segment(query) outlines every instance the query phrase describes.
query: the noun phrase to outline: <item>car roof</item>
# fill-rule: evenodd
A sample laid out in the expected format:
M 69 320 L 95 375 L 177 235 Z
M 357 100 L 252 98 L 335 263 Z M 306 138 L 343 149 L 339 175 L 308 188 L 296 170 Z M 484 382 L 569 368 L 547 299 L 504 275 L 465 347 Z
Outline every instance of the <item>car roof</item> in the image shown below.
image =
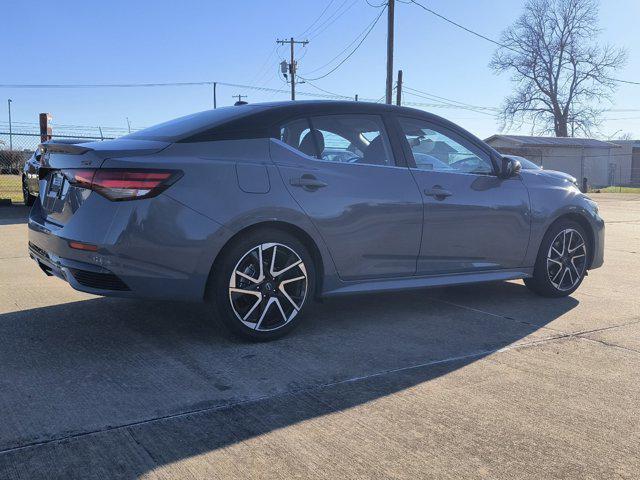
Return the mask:
M 492 148 L 456 124 L 434 114 L 414 108 L 379 103 L 344 100 L 301 100 L 258 103 L 224 107 L 217 109 L 204 111 L 183 117 L 127 135 L 123 138 L 154 140 L 176 143 L 190 143 L 225 140 L 269 138 L 278 138 L 281 125 L 294 119 L 312 116 L 343 114 L 373 114 L 382 115 L 391 114 L 417 118 L 443 126 L 459 134 L 469 136 L 483 149 L 497 154 Z
M 187 143 L 223 139 L 246 138 L 247 132 L 253 132 L 257 138 L 273 135 L 276 127 L 289 120 L 298 117 L 339 114 L 394 114 L 420 118 L 444 125 L 459 132 L 460 127 L 445 119 L 424 111 L 412 108 L 371 102 L 323 100 L 303 100 L 301 101 L 285 101 L 250 104 L 225 108 L 229 115 L 235 108 L 239 111 L 246 109 L 245 114 L 235 116 L 229 120 L 211 128 L 205 128 L 183 137 L 174 141 Z M 203 116 L 208 112 L 202 112 Z
M 388 113 L 410 115 L 429 116 L 436 120 L 444 120 L 435 115 L 422 110 L 408 107 L 371 102 L 344 100 L 297 100 L 295 101 L 284 101 L 257 103 L 240 106 L 235 108 L 253 107 L 254 113 L 265 112 L 272 112 L 275 116 L 312 115 L 322 113 L 346 113 L 353 112 L 379 114 Z

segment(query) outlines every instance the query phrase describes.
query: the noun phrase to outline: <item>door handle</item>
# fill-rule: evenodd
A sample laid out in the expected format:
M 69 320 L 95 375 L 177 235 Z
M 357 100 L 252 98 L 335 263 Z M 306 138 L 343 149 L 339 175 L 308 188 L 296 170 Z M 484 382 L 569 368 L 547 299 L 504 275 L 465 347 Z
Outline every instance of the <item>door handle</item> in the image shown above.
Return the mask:
M 290 185 L 303 188 L 306 190 L 313 191 L 318 189 L 324 187 L 328 186 L 328 184 L 318 179 L 314 176 L 310 174 L 305 174 L 299 177 L 294 177 L 290 178 Z
M 424 189 L 424 195 L 433 197 L 439 200 L 442 200 L 452 195 L 453 192 L 443 189 L 440 185 L 436 185 L 429 189 Z

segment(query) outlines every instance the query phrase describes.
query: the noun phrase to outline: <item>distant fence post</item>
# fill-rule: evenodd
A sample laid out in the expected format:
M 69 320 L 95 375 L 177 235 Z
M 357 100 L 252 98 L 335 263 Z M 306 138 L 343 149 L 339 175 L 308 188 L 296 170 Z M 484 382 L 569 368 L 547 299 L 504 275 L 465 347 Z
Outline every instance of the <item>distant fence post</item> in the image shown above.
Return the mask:
M 52 134 L 52 128 L 48 125 L 52 117 L 50 113 L 39 113 L 40 138 L 42 143 L 46 141 L 51 140 Z

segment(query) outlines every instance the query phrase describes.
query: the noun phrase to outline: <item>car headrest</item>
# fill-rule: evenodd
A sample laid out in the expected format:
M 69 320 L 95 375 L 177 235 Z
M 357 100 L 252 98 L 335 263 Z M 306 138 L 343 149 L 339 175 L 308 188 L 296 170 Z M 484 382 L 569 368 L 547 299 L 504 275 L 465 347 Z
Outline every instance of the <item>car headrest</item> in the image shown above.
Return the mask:
M 307 132 L 300 143 L 299 150 L 309 156 L 321 155 L 324 150 L 325 146 L 324 138 L 321 132 L 315 129 L 312 129 L 308 132 Z M 319 152 L 316 150 L 317 148 Z
M 386 152 L 384 146 L 382 135 L 378 135 L 375 139 L 372 140 L 364 152 L 363 159 L 362 157 L 361 163 L 371 164 L 378 165 L 387 165 Z

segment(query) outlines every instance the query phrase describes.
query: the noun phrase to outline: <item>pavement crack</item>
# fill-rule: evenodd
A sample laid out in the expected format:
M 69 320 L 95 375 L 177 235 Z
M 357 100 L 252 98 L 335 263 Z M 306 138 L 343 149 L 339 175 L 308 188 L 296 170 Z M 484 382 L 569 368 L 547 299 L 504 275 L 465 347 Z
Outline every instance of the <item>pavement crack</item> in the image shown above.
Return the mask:
M 125 431 L 132 440 L 144 451 L 155 467 L 162 466 L 163 462 L 156 458 L 150 450 L 141 442 L 137 439 L 133 432 L 130 428 L 125 428 Z
M 640 350 L 622 346 L 600 340 L 587 337 L 585 336 L 595 333 L 634 325 L 640 323 L 640 320 L 634 320 L 630 322 L 587 330 L 575 332 L 569 332 L 516 318 L 501 314 L 497 314 L 480 309 L 458 304 L 445 300 L 429 297 L 429 299 L 434 301 L 439 302 L 459 308 L 494 317 L 514 321 L 543 330 L 548 330 L 559 334 L 559 336 L 546 338 L 541 340 L 565 338 L 576 338 L 602 344 L 602 345 L 623 350 L 629 352 L 640 354 Z
M 425 362 L 392 369 L 383 370 L 364 375 L 352 377 L 345 379 L 276 393 L 203 408 L 189 410 L 114 426 L 66 435 L 56 438 L 33 442 L 0 450 L 0 455 L 35 447 L 63 442 L 74 439 L 125 429 L 131 434 L 130 427 L 145 425 L 168 420 L 183 418 L 191 415 L 214 412 L 233 408 L 238 406 L 251 404 L 292 395 L 311 393 L 335 386 L 348 384 L 402 372 L 473 359 L 479 359 L 497 353 L 502 353 L 512 350 L 526 348 L 574 336 L 570 334 L 562 334 L 541 339 L 517 343 L 502 347 L 493 348 L 441 359 L 432 360 Z M 152 459 L 152 454 L 148 452 Z M 145 449 L 143 445 L 137 442 Z
M 566 334 L 567 333 L 557 329 L 543 325 L 536 324 L 536 323 L 500 314 L 498 314 L 475 308 L 436 298 L 428 297 L 431 300 L 442 303 L 459 308 L 478 313 L 494 317 L 508 320 L 515 321 L 528 326 L 532 326 L 541 329 L 548 330 L 553 332 Z
M 588 341 L 600 344 L 609 347 L 617 349 L 636 354 L 640 354 L 640 350 L 635 349 L 615 344 L 607 342 L 603 340 L 590 338 L 588 337 L 578 336 L 582 340 Z

